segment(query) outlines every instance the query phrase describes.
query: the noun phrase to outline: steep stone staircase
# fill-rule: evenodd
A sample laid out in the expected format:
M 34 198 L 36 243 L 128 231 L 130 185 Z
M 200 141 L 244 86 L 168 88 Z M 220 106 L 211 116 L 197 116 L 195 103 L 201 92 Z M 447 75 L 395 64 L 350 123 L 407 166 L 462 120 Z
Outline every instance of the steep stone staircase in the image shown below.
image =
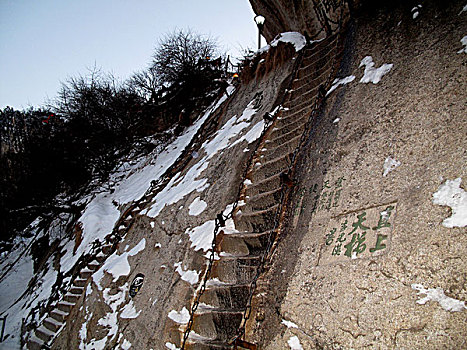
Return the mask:
M 206 288 L 199 298 L 199 304 L 193 317 L 193 323 L 184 348 L 189 349 L 232 349 L 232 340 L 236 337 L 244 319 L 244 315 L 248 310 L 260 267 L 266 257 L 277 233 L 280 220 L 285 211 L 285 193 L 291 185 L 296 152 L 303 138 L 307 134 L 316 114 L 311 112 L 321 104 L 340 61 L 341 47 L 339 35 L 335 34 L 321 41 L 309 43 L 297 60 L 301 60 L 294 74 L 292 83 L 283 103 L 283 107 L 265 133 L 249 166 L 246 179 L 240 191 L 239 204 L 233 213 L 233 218 L 237 229 L 241 233 L 229 234 L 218 233 L 217 248 L 220 259 L 214 261 Z

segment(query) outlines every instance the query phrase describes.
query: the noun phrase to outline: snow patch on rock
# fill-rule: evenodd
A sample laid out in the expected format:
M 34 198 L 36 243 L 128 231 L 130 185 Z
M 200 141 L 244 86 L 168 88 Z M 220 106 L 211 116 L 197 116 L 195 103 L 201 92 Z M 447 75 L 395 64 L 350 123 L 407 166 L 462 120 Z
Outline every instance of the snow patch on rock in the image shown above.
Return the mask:
M 181 311 L 178 312 L 174 310 L 171 310 L 168 315 L 168 317 L 178 324 L 187 324 L 190 318 L 190 316 L 189 311 L 185 308 L 187 307 L 183 307 Z
M 425 294 L 426 296 L 418 300 L 417 299 L 417 303 L 423 305 L 430 301 L 434 301 L 438 302 L 443 309 L 447 311 L 454 312 L 458 312 L 462 311 L 467 308 L 465 305 L 465 302 L 457 300 L 453 298 L 446 296 L 442 288 L 431 288 L 427 289 L 422 286 L 424 285 L 418 284 L 411 284 L 411 288 L 418 291 L 417 295 Z
M 298 337 L 296 336 L 292 336 L 287 342 L 291 350 L 303 350 L 303 348 Z
M 285 325 L 288 328 L 298 328 L 298 325 L 293 322 L 283 319 L 282 318 L 281 324 Z
M 118 252 L 114 252 L 105 262 L 103 266 L 97 271 L 93 275 L 93 280 L 100 290 L 102 288 L 100 282 L 104 276 L 104 272 L 108 272 L 114 276 L 113 282 L 115 282 L 122 276 L 128 276 L 131 271 L 130 265 L 128 261 L 128 256 L 134 256 L 140 252 L 145 249 L 146 241 L 144 237 L 134 248 L 127 252 L 123 252 L 120 256 Z
M 141 310 L 139 311 L 137 311 L 133 303 L 133 300 L 129 300 L 131 301 L 123 308 L 121 312 L 120 317 L 124 319 L 133 319 L 137 317 L 138 317 L 141 312 Z
M 189 207 L 189 215 L 196 216 L 198 215 L 206 209 L 207 205 L 207 203 L 198 197 L 193 200 Z
M 433 203 L 438 205 L 449 206 L 452 210 L 452 215 L 443 221 L 443 226 L 450 228 L 457 227 L 463 227 L 467 226 L 467 192 L 460 187 L 462 180 L 460 177 L 453 180 L 447 180 L 439 187 L 437 192 L 433 194 Z
M 176 269 L 176 271 L 181 277 L 181 279 L 191 284 L 191 285 L 195 285 L 197 282 L 198 284 L 200 272 L 198 272 L 194 270 L 184 270 L 181 265 L 183 264 L 179 262 L 173 265 Z
M 257 55 L 267 51 L 272 47 L 277 46 L 280 42 L 289 43 L 294 46 L 296 52 L 300 51 L 306 44 L 306 39 L 301 33 L 295 32 L 284 32 L 279 34 L 272 40 L 270 44 L 263 47 L 257 51 Z
M 390 172 L 397 168 L 397 167 L 401 165 L 401 162 L 394 159 L 390 157 L 387 157 L 383 165 L 383 176 L 386 177 L 389 173 Z
M 393 67 L 393 64 L 384 64 L 378 68 L 374 68 L 375 64 L 373 60 L 372 56 L 367 56 L 363 58 L 358 68 L 365 66 L 364 75 L 360 80 L 361 83 L 367 83 L 371 82 L 375 84 L 379 83 L 382 77 L 388 73 Z
M 353 75 L 351 75 L 340 79 L 338 78 L 336 78 L 333 82 L 331 87 L 326 94 L 327 97 L 330 94 L 341 85 L 345 85 L 355 80 L 355 76 Z
M 467 36 L 465 36 L 460 40 L 461 42 L 461 44 L 465 47 L 463 48 L 457 52 L 460 54 L 461 53 L 466 53 L 467 55 Z

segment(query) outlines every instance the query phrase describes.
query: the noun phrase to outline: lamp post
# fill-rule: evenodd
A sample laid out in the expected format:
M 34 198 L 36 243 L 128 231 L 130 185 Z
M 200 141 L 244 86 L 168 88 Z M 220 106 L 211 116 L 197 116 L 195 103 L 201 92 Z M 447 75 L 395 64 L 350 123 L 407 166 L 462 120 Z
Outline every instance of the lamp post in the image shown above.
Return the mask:
M 254 18 L 254 20 L 258 28 L 258 51 L 261 47 L 261 36 L 264 25 L 265 19 L 266 18 L 261 15 L 256 15 Z

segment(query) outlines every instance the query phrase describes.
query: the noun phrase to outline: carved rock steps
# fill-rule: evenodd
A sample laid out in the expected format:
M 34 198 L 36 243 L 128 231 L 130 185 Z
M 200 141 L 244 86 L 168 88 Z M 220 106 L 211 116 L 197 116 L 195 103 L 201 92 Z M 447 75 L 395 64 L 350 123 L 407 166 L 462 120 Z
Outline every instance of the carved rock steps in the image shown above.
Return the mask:
M 318 58 L 334 47 L 336 46 L 336 40 L 339 38 L 336 34 L 318 42 L 314 42 L 310 47 L 304 48 L 304 57 L 301 63 L 301 69 L 306 68 Z
M 68 316 L 69 314 L 69 312 L 67 312 L 60 310 L 57 308 L 53 310 L 52 310 L 50 314 L 50 318 L 51 317 L 59 322 L 64 322 Z
M 193 333 L 190 335 L 188 349 L 229 349 L 228 342 L 235 336 L 243 316 L 243 311 L 247 306 L 250 290 L 249 284 L 256 274 L 261 262 L 261 256 L 265 253 L 273 234 L 274 222 L 281 198 L 281 187 L 280 174 L 289 168 L 294 151 L 298 145 L 319 92 L 319 88 L 332 72 L 336 43 L 336 36 L 312 44 L 311 49 L 305 49 L 303 58 L 284 105 L 284 109 L 274 123 L 272 128 L 266 135 L 263 144 L 252 162 L 248 176 L 251 182 L 246 182 L 243 190 L 245 205 L 239 206 L 234 218 L 236 227 L 241 233 L 222 235 L 219 245 L 221 251 L 219 260 L 214 262 L 211 278 L 221 281 L 208 286 L 200 300 L 200 305 L 194 317 Z
M 274 220 L 276 216 L 276 212 L 279 206 L 279 203 L 267 209 L 244 214 L 242 213 L 238 218 L 236 223 L 236 227 L 241 231 L 261 232 L 265 231 L 272 230 L 274 225 Z
M 286 154 L 271 160 L 267 162 L 262 163 L 256 167 L 255 171 L 251 175 L 251 181 L 254 183 L 264 180 L 274 175 L 278 174 L 287 169 L 291 161 L 291 154 Z
M 274 140 L 286 134 L 288 134 L 292 131 L 298 129 L 303 130 L 303 128 L 306 123 L 306 118 L 297 118 L 289 121 L 285 120 L 282 122 L 275 125 L 269 135 L 270 139 Z M 308 114 L 312 111 L 311 106 L 306 106 L 303 110 L 303 114 Z
M 299 92 L 297 93 L 303 92 L 303 88 L 309 89 L 318 87 L 325 82 L 332 70 L 332 66 L 330 63 L 328 67 L 318 74 L 312 74 L 307 76 L 301 79 L 295 79 L 292 84 L 292 89 L 293 87 L 294 92 Z
M 221 309 L 234 311 L 243 310 L 246 306 L 248 300 L 249 292 L 249 284 L 237 284 L 233 285 L 229 285 L 211 286 L 207 287 L 204 293 L 200 299 L 200 303 Z
M 327 51 L 329 52 L 322 55 L 319 59 L 311 63 L 307 66 L 299 70 L 297 76 L 294 80 L 294 82 L 302 82 L 308 78 L 314 80 L 319 77 L 331 67 L 332 67 L 333 63 L 334 51 Z
M 35 330 L 35 336 L 40 339 L 44 341 L 44 342 L 48 342 L 56 333 L 55 332 L 50 330 L 43 325 L 42 325 Z
M 28 341 L 27 345 L 27 349 L 34 350 L 41 350 L 45 344 L 44 340 L 43 340 L 39 338 L 34 334 L 33 334 Z
M 258 266 L 260 262 L 260 256 L 253 256 L 233 257 L 225 256 L 214 262 L 211 274 L 211 278 L 217 278 L 224 283 L 233 284 L 244 284 L 250 282 L 255 275 Z
M 223 349 L 232 349 L 232 346 L 226 345 L 226 342 L 222 341 L 218 341 L 207 339 L 205 339 L 201 337 L 196 337 L 190 334 L 190 336 L 188 339 L 186 349 L 195 350 L 200 350 Z
M 239 233 L 223 235 L 220 243 L 222 247 L 221 257 L 227 255 L 235 256 L 258 255 L 264 252 L 267 246 L 270 237 L 272 233 L 270 230 L 265 232 L 255 233 Z
M 314 98 L 318 92 L 319 84 L 315 84 L 310 86 L 302 83 L 300 85 L 297 81 L 293 81 L 293 89 L 290 90 L 286 98 L 283 103 L 283 107 L 286 108 L 289 113 L 296 113 L 297 110 L 301 109 L 304 102 L 309 101 L 311 106 L 314 101 Z
M 247 199 L 248 201 L 248 205 L 242 206 L 242 213 L 246 213 L 260 210 L 264 210 L 278 203 L 280 199 L 281 191 L 280 187 L 271 191 L 265 192 L 254 196 Z
M 272 176 L 264 180 L 260 181 L 247 185 L 245 192 L 246 196 L 252 197 L 267 192 L 273 191 L 281 187 L 280 181 L 279 174 Z M 244 207 L 243 206 L 239 208 L 241 211 Z
M 218 309 L 204 309 L 200 307 L 194 316 L 194 321 L 192 331 L 202 338 L 198 340 L 220 341 L 221 342 L 227 343 L 235 336 L 243 317 L 243 310 L 234 311 Z M 193 349 L 197 349 L 197 347 L 193 347 Z
M 299 143 L 301 136 L 302 135 L 298 135 L 283 143 L 267 142 L 261 151 L 259 158 L 255 161 L 262 163 L 267 162 L 273 159 L 278 158 L 283 155 L 292 154 Z

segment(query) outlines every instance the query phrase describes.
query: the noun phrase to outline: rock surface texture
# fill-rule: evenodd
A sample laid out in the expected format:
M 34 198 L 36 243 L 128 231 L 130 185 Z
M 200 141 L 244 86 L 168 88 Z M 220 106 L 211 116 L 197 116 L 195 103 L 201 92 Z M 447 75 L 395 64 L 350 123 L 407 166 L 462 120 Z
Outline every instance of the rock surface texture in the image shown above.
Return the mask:
M 466 225 L 467 209 L 461 203 L 465 203 L 467 175 L 467 63 L 465 53 L 459 53 L 467 28 L 467 13 L 462 11 L 464 3 L 456 1 L 448 3 L 425 2 L 415 20 L 410 7 L 394 4 L 355 12 L 347 32 L 347 40 L 339 77 L 356 77 L 327 96 L 325 111 L 316 120 L 300 159 L 295 190 L 289 205 L 287 220 L 266 274 L 261 278 L 254 298 L 255 318 L 249 324 L 248 339 L 266 349 L 442 349 L 460 349 L 467 347 L 467 264 Z M 376 85 L 372 81 L 379 76 L 380 80 Z
M 321 1 L 313 0 L 250 0 L 254 12 L 258 15 L 262 15 L 265 19 L 263 34 L 268 42 L 274 39 L 280 33 L 293 31 L 305 34 L 305 31 L 312 38 L 322 38 L 326 36 L 326 32 L 333 32 L 338 28 L 338 24 L 340 17 L 340 12 L 343 7 L 348 12 L 349 2 L 344 2 L 337 0 L 325 0 Z M 351 1 L 353 6 L 361 1 Z

